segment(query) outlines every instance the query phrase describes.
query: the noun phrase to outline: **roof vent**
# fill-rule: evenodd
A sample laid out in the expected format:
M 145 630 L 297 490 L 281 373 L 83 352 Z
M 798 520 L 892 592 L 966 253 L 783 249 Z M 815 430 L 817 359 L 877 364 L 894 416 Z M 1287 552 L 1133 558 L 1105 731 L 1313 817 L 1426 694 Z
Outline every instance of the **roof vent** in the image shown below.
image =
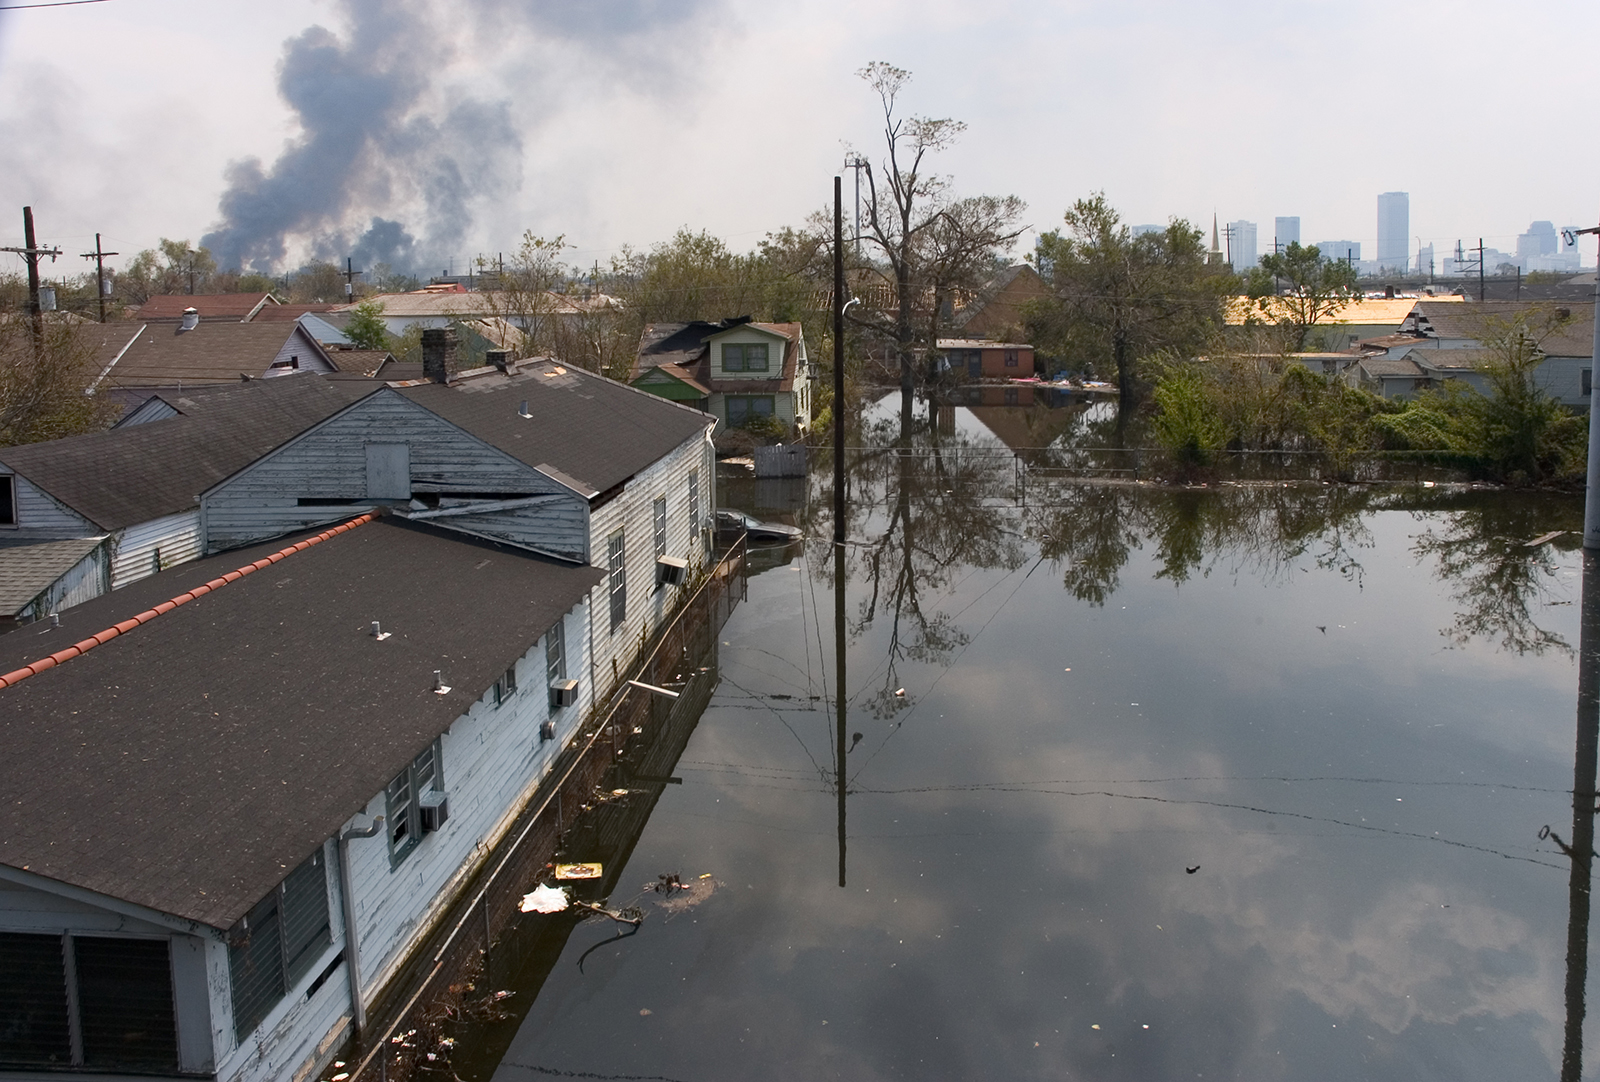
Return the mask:
M 528 407 L 528 400 L 521 400 L 519 407 L 518 415 L 523 418 L 531 418 L 531 414 Z
M 450 686 L 444 684 L 442 680 L 442 670 L 434 670 L 433 673 L 434 680 L 432 689 L 435 694 L 442 695 L 448 694 L 452 690 Z
M 189 331 L 195 329 L 198 325 L 200 318 L 197 309 L 193 307 L 189 307 L 184 310 L 179 330 L 182 331 Z
M 390 638 L 392 633 L 382 631 L 380 622 L 375 620 L 371 622 L 371 636 L 380 641 Z

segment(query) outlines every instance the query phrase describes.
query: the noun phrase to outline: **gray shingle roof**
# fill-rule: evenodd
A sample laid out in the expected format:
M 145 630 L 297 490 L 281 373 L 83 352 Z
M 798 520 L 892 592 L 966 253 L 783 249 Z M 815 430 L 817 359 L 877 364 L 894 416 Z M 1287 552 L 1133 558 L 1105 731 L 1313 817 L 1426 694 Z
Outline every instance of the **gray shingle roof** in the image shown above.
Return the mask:
M 400 389 L 406 397 L 530 466 L 550 465 L 603 494 L 706 430 L 713 420 L 709 415 L 574 367 L 548 361 L 524 362 L 514 374 L 481 374 L 448 386 L 430 383 Z M 520 402 L 527 399 L 531 418 L 519 417 Z
M 73 567 L 102 544 L 105 538 L 82 538 L 40 541 L 8 538 L 0 541 L 0 616 L 15 617 L 30 603 Z
M 390 781 L 602 578 L 604 573 L 385 518 L 323 542 L 189 603 L 0 693 L 0 863 L 225 930 Z M 71 609 L 55 631 L 32 626 L 0 638 L 0 672 L 9 672 L 286 545 L 282 540 L 177 568 Z M 430 690 L 436 668 L 454 690 L 441 697 Z M 381 643 L 368 633 L 374 618 L 393 636 Z
M 363 381 L 329 381 L 309 373 L 249 382 L 191 397 L 180 395 L 162 396 L 183 412 L 182 416 L 37 444 L 0 449 L 1 462 L 101 528 L 113 530 L 193 508 L 199 494 L 306 429 L 383 386 Z
M 1571 314 L 1569 321 L 1557 331 L 1546 336 L 1541 342 L 1543 353 L 1555 356 L 1587 357 L 1592 355 L 1594 307 L 1593 302 L 1559 301 L 1530 302 L 1496 301 L 1461 303 L 1423 302 L 1415 306 L 1419 315 L 1425 317 L 1435 336 L 1443 338 L 1476 339 L 1484 332 L 1485 320 L 1509 321 L 1521 313 L 1528 313 L 1530 326 L 1538 331 L 1554 313 L 1564 310 Z

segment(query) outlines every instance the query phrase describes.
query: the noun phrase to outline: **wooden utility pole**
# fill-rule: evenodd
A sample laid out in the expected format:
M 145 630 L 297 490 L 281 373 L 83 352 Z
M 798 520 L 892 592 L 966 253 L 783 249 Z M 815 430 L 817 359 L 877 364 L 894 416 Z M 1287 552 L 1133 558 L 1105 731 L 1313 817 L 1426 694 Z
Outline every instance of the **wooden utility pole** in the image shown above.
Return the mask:
M 42 352 L 44 333 L 43 317 L 39 294 L 40 284 L 38 265 L 40 257 L 48 255 L 53 262 L 61 253 L 60 248 L 44 249 L 37 246 L 31 206 L 25 206 L 23 210 L 25 247 L 5 247 L 0 250 L 22 255 L 27 262 L 28 270 L 29 310 L 36 360 Z
M 842 177 L 835 176 L 833 185 L 834 203 L 833 363 L 834 497 L 834 587 L 836 595 L 836 666 L 837 688 L 835 695 L 836 725 L 836 794 L 838 829 L 839 887 L 846 886 L 846 735 L 847 727 L 844 677 L 847 639 L 844 622 L 844 564 L 846 529 L 844 476 L 845 432 L 844 330 L 845 288 L 842 218 Z
M 347 256 L 347 268 L 344 274 L 347 280 L 346 289 L 347 302 L 354 304 L 353 282 L 355 275 L 364 274 L 365 270 L 358 270 L 353 268 L 353 262 L 351 258 Z
M 96 248 L 94 252 L 81 254 L 82 258 L 95 260 L 97 268 L 97 291 L 99 307 L 99 322 L 106 323 L 106 296 L 108 291 L 104 271 L 104 259 L 121 253 L 115 252 L 107 252 L 102 250 L 101 233 L 96 233 Z

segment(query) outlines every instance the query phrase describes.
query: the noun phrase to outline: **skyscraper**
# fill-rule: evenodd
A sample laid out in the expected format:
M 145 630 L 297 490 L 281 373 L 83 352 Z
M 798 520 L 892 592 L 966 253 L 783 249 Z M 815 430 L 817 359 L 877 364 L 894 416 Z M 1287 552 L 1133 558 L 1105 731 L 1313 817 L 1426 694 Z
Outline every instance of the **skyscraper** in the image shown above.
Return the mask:
M 1386 192 L 1377 197 L 1377 253 L 1376 260 L 1380 269 L 1393 268 L 1404 272 L 1409 264 L 1409 197 L 1407 192 Z
M 1229 250 L 1231 265 L 1235 273 L 1245 273 L 1257 265 L 1258 259 L 1257 236 L 1257 223 L 1241 220 L 1229 223 Z
M 1274 226 L 1274 238 L 1280 249 L 1286 249 L 1290 243 L 1299 243 L 1301 238 L 1300 229 L 1300 218 L 1296 216 L 1283 217 L 1275 217 Z

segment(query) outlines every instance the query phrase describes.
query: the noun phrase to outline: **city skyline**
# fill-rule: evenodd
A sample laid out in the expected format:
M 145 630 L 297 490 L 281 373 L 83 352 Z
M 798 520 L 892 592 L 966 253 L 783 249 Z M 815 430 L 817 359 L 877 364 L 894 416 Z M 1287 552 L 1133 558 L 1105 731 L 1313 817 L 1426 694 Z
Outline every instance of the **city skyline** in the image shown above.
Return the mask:
M 668 239 L 681 227 L 711 232 L 739 251 L 827 206 L 832 181 L 852 148 L 882 165 L 882 114 L 856 70 L 879 58 L 910 70 L 899 115 L 960 119 L 967 129 L 926 163 L 959 195 L 1016 194 L 1029 204 L 1017 257 L 1075 201 L 1102 191 L 1127 223 L 1300 220 L 1302 238 L 1349 237 L 1376 252 L 1375 192 L 1410 192 L 1407 251 L 1478 243 L 1512 253 L 1531 221 L 1590 222 L 1598 215 L 1586 179 L 1600 168 L 1600 150 L 1570 136 L 1577 108 L 1531 111 L 1499 99 L 1429 112 L 1430 137 L 1440 145 L 1469 145 L 1484 130 L 1518 130 L 1525 145 L 1562 146 L 1563 169 L 1461 171 L 1447 154 L 1388 155 L 1389 131 L 1344 107 L 1345 87 L 1303 84 L 1301 94 L 1262 100 L 1248 137 L 1223 137 L 1216 122 L 1257 86 L 1290 80 L 1326 49 L 1365 47 L 1373 26 L 1416 36 L 1457 63 L 1491 65 L 1600 28 L 1600 9 L 1561 0 L 1526 13 L 1468 0 L 1448 20 L 1363 0 L 1334 9 L 1143 1 L 1115 8 L 1002 0 L 982 8 L 888 0 L 865 8 L 818 0 L 768 10 L 745 0 L 691 0 L 671 6 L 624 0 L 578 8 L 529 0 L 490 0 L 469 7 L 419 0 L 379 7 L 350 0 L 285 0 L 270 7 L 113 0 L 84 6 L 0 12 L 0 140 L 27 149 L 0 178 L 0 243 L 20 240 L 20 206 L 33 205 L 42 241 L 85 252 L 100 232 L 122 261 L 163 236 L 194 241 L 225 228 L 264 230 L 254 250 L 286 266 L 318 251 L 341 262 L 359 237 L 388 238 L 442 267 L 513 249 L 524 232 L 567 238 L 566 259 L 584 265 Z M 1235 46 L 1239 26 L 1263 58 L 1258 71 L 1218 78 L 1207 56 Z M 716 158 L 730 140 L 783 148 L 767 169 L 719 169 Z M 1550 101 L 1586 101 L 1588 80 L 1568 65 L 1549 71 Z M 1326 168 L 1330 156 L 1379 162 L 1370 176 Z M 1134 39 L 1148 62 L 1131 81 L 1120 58 Z M 1314 141 L 1301 137 L 1306 110 L 1325 118 Z M 1060 78 L 1051 59 L 1068 54 L 1085 58 Z

